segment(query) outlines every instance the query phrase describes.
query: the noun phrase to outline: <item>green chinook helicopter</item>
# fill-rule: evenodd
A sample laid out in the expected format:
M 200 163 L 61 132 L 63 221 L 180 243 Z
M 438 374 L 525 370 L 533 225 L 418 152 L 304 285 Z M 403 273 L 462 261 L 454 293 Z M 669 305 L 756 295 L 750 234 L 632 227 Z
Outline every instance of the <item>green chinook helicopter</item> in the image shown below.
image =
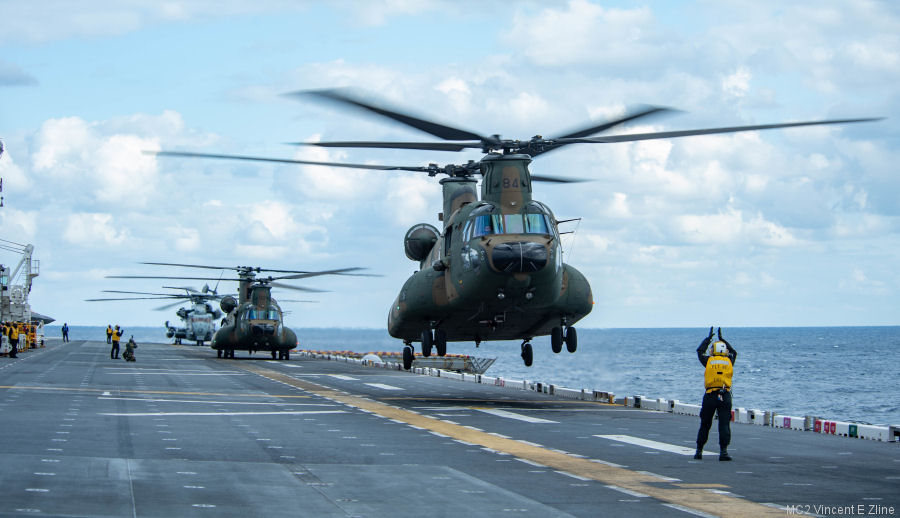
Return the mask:
M 158 155 L 305 164 L 388 171 L 393 170 L 423 172 L 430 176 L 447 175 L 440 182 L 443 192 L 442 230 L 424 222 L 414 226 L 405 234 L 404 247 L 408 259 L 419 262 L 419 269 L 404 283 L 388 314 L 388 333 L 404 341 L 403 367 L 410 370 L 414 356 L 412 343 L 420 342 L 423 356 L 429 356 L 434 348 L 440 357 L 446 354 L 447 342 L 521 339 L 521 356 L 526 366 L 533 364 L 532 338 L 549 335 L 553 352 L 560 353 L 564 344 L 570 353 L 577 350 L 577 331 L 573 326 L 593 309 L 591 287 L 583 274 L 563 261 L 557 220 L 548 206 L 532 198 L 533 182 L 569 183 L 581 180 L 532 174 L 528 168 L 533 158 L 567 145 L 579 143 L 612 143 L 792 127 L 849 123 L 879 120 L 871 118 L 814 121 L 591 137 L 626 123 L 669 110 L 661 107 L 643 107 L 614 120 L 588 126 L 551 139 L 537 135 L 527 140 L 502 139 L 499 135 L 485 136 L 403 113 L 340 90 L 296 92 L 288 95 L 317 98 L 382 116 L 438 137 L 445 142 L 404 142 L 358 141 L 295 143 L 325 147 L 414 149 L 441 151 L 482 150 L 484 158 L 462 165 L 392 166 L 169 151 Z M 477 189 L 478 175 L 482 175 L 480 194 Z
M 277 282 L 281 280 L 294 280 L 329 275 L 374 276 L 370 274 L 352 273 L 364 269 L 356 267 L 319 271 L 278 270 L 245 266 L 228 267 L 190 264 L 146 262 L 144 264 L 235 271 L 238 278 L 150 276 L 106 276 L 110 278 L 126 278 L 235 281 L 239 283 L 237 300 L 231 294 L 220 298 L 220 308 L 226 314 L 220 329 L 215 332 L 210 345 L 216 351 L 219 358 L 233 358 L 236 350 L 247 351 L 251 354 L 257 351 L 269 351 L 273 359 L 289 360 L 291 350 L 297 347 L 298 341 L 295 332 L 283 324 L 283 310 L 271 294 L 272 287 L 307 292 L 325 292 L 322 290 Z M 289 274 L 280 276 L 256 277 L 260 272 Z

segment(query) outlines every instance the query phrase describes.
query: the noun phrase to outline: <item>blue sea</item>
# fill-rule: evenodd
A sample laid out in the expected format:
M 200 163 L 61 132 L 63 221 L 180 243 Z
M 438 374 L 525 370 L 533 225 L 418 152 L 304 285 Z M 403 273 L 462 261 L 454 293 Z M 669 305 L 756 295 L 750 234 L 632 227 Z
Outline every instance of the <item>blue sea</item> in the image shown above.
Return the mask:
M 813 415 L 831 419 L 885 425 L 900 425 L 900 327 L 812 327 L 808 328 L 731 328 L 723 330 L 723 336 L 738 350 L 733 387 L 735 406 L 773 411 L 787 415 Z M 451 343 L 447 352 L 497 358 L 488 375 L 545 382 L 576 389 L 582 388 L 612 392 L 618 396 L 635 395 L 672 399 L 699 404 L 702 397 L 703 369 L 694 351 L 709 329 L 673 329 L 579 329 L 579 344 L 577 353 L 552 354 L 548 336 L 534 340 L 534 366 L 525 368 L 519 356 L 519 342 L 486 342 L 476 349 L 473 343 Z M 303 350 L 400 351 L 403 344 L 380 329 L 345 329 L 295 328 Z M 125 327 L 126 337 L 133 334 L 138 342 L 167 342 L 164 327 Z M 104 327 L 70 326 L 70 340 L 105 340 Z M 46 326 L 46 336 L 60 336 L 60 326 Z

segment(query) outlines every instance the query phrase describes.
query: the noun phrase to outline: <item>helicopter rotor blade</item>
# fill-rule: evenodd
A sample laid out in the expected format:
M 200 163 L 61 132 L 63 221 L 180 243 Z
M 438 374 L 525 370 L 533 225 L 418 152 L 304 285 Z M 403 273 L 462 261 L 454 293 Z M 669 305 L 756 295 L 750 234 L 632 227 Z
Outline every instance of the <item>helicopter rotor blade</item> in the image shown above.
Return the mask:
M 296 97 L 315 97 L 347 106 L 358 108 L 393 120 L 445 140 L 471 140 L 486 141 L 490 139 L 469 131 L 441 124 L 420 118 L 369 102 L 350 94 L 344 90 L 331 89 L 323 90 L 301 91 L 285 94 Z
M 101 290 L 101 292 L 106 293 L 132 294 L 143 295 L 169 296 L 184 296 L 171 293 L 142 292 L 133 291 L 113 290 Z
M 565 144 L 572 143 L 614 143 L 656 139 L 673 138 L 691 136 L 740 132 L 793 127 L 842 124 L 877 121 L 884 118 L 841 119 L 816 121 L 770 124 L 727 127 L 692 130 L 670 131 L 649 133 L 616 135 L 597 137 L 557 139 L 557 142 L 561 141 Z
M 429 168 L 420 166 L 388 166 L 368 164 L 357 164 L 334 162 L 313 161 L 292 159 L 285 159 L 239 155 L 218 154 L 171 151 L 144 151 L 144 154 L 164 156 L 225 159 L 293 164 L 312 165 L 347 168 L 381 170 L 391 171 L 392 170 L 400 170 L 422 172 L 427 172 Z M 165 264 L 163 263 L 145 263 L 148 264 Z
M 125 275 L 121 275 L 117 276 L 105 276 L 105 278 L 130 279 L 164 279 L 187 280 L 219 280 L 218 278 L 210 278 L 179 276 L 147 276 Z M 221 280 L 238 282 L 246 279 L 234 278 L 223 278 Z
M 561 183 L 576 183 L 592 181 L 592 180 L 578 178 L 564 177 L 559 177 L 531 174 L 532 181 L 538 182 Z
M 557 141 L 561 139 L 580 138 L 586 137 L 609 130 L 625 123 L 655 115 L 658 115 L 678 111 L 667 107 L 651 106 L 645 106 L 616 119 L 599 124 L 596 124 L 566 133 L 550 140 Z M 567 145 L 567 143 L 544 145 L 537 149 L 529 150 L 529 154 L 533 157 L 546 153 Z
M 349 267 L 351 268 L 346 268 L 322 271 L 308 272 L 300 272 L 292 275 L 273 277 L 272 280 L 300 279 L 326 275 L 336 275 L 359 276 L 373 276 L 373 274 L 366 274 L 350 273 L 365 269 L 360 267 Z
M 186 297 L 178 296 L 169 296 L 165 297 L 143 297 L 121 298 L 109 298 L 87 299 L 83 300 L 91 302 L 106 301 L 117 301 L 140 300 L 164 300 L 179 299 L 178 304 L 182 303 L 182 300 Z
M 322 290 L 318 289 L 295 286 L 274 281 L 269 283 L 271 286 L 286 289 L 297 291 L 316 293 L 326 293 L 328 290 Z
M 184 290 L 190 293 L 199 293 L 197 290 L 191 287 L 183 286 L 180 287 L 176 286 L 162 286 L 163 288 L 180 290 Z
M 469 148 L 481 148 L 483 144 L 479 141 L 452 143 L 448 142 L 395 142 L 373 141 L 330 141 L 326 142 L 292 142 L 287 144 L 298 146 L 310 146 L 344 148 L 375 148 L 398 149 L 432 150 L 436 151 L 449 151 L 454 152 Z
M 184 303 L 184 302 L 180 301 L 175 303 L 162 306 L 155 308 L 153 308 L 153 310 L 158 311 L 162 311 L 170 309 Z

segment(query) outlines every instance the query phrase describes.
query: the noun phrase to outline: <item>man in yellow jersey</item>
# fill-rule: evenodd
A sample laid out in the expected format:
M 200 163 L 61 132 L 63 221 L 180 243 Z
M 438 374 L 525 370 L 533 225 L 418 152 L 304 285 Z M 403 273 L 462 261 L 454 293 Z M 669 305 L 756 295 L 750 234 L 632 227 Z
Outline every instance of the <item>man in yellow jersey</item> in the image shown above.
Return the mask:
M 112 326 L 108 325 L 106 332 L 107 340 L 107 344 L 111 344 L 111 339 L 113 332 Z
M 9 354 L 10 358 L 17 358 L 17 350 L 19 338 L 19 331 L 18 326 L 15 322 L 9 323 L 8 332 L 8 336 L 10 343 L 11 348 Z
M 705 375 L 704 379 L 705 391 L 700 412 L 701 422 L 697 437 L 697 449 L 693 459 L 702 459 L 703 448 L 707 441 L 714 415 L 718 416 L 718 428 L 720 451 L 719 461 L 731 461 L 732 457 L 728 453 L 727 448 L 730 443 L 730 425 L 732 405 L 732 387 L 733 365 L 737 355 L 736 351 L 722 336 L 720 327 L 718 331 L 718 341 L 711 344 L 713 337 L 713 327 L 711 327 L 708 335 L 701 343 L 697 349 L 698 358 L 705 368 Z
M 117 324 L 111 335 L 111 350 L 110 355 L 111 359 L 119 359 L 119 351 L 120 341 L 123 334 L 123 330 L 120 330 Z

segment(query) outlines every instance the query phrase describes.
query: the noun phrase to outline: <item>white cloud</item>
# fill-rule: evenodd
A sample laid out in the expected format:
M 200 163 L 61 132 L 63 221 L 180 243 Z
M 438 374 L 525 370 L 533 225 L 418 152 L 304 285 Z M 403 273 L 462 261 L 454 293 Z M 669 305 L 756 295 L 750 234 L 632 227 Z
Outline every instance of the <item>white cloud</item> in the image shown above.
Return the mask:
M 750 89 L 750 85 L 751 73 L 746 67 L 739 67 L 734 73 L 722 79 L 722 91 L 728 96 L 736 98 L 741 98 L 745 97 Z
M 762 244 L 768 246 L 780 247 L 796 245 L 800 242 L 789 230 L 775 223 L 765 220 L 760 213 L 750 218 L 746 218 L 742 212 L 732 208 L 727 211 L 716 214 L 692 215 L 684 215 L 675 218 L 673 229 L 681 239 L 688 243 L 699 244 L 725 244 L 740 243 L 746 245 Z
M 67 242 L 82 248 L 96 248 L 109 250 L 110 246 L 128 246 L 129 231 L 118 226 L 110 213 L 76 213 L 69 216 L 68 221 L 63 231 L 63 237 Z

